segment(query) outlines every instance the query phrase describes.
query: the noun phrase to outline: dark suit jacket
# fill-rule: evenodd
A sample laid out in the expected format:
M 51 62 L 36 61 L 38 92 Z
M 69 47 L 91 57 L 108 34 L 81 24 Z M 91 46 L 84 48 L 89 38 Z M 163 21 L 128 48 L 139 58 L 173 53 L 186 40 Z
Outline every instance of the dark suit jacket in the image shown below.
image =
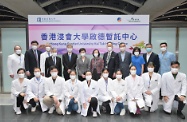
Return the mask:
M 118 61 L 116 60 L 117 56 L 116 58 L 117 54 L 113 51 L 112 52 L 108 63 L 107 65 L 107 61 L 105 60 L 107 60 L 108 52 L 104 53 L 103 57 L 104 63 L 104 68 L 106 68 L 106 65 L 109 71 L 109 77 L 113 79 L 113 73 L 117 70 L 118 66 Z
M 27 78 L 32 79 L 30 78 L 34 77 L 34 68 L 37 67 L 37 62 L 36 57 L 35 59 L 34 51 L 31 49 L 30 49 L 26 51 L 25 54 L 25 59 L 24 57 L 25 63 L 25 70 L 30 72 L 31 74 L 31 76 Z M 38 58 L 38 62 L 39 66 L 38 67 L 40 67 L 40 56 L 42 52 L 38 50 L 37 49 Z
M 50 72 L 50 68 L 51 66 L 56 66 L 58 70 L 58 76 L 62 76 L 62 67 L 61 58 L 57 57 L 56 58 L 56 65 L 54 65 L 54 63 L 51 55 L 50 57 L 46 58 L 45 65 L 45 75 L 46 77 L 50 77 L 51 76 Z
M 145 61 L 144 68 L 144 72 L 148 72 L 147 67 L 147 66 L 149 62 L 153 62 L 155 66 L 154 71 L 154 72 L 158 72 L 160 67 L 160 64 L 158 55 L 152 52 L 152 54 L 150 56 L 148 62 L 147 59 L 147 53 L 143 54 L 143 57 Z
M 68 53 L 66 53 L 62 55 L 62 59 L 63 65 L 64 68 L 63 73 L 65 80 L 68 80 L 69 79 L 69 75 L 67 71 L 69 69 L 74 69 L 75 71 L 76 67 L 77 55 L 78 54 L 72 53 L 71 57 L 71 61 L 69 61 L 69 58 Z

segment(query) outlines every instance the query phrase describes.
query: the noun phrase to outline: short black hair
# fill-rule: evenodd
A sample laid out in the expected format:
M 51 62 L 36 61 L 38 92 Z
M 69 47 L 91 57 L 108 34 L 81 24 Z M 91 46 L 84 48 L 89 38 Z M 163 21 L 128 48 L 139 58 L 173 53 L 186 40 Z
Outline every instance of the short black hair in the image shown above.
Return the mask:
M 19 71 L 23 70 L 25 74 L 26 70 L 23 68 L 19 68 L 17 71 L 17 75 L 19 72 Z
M 123 43 L 126 47 L 126 44 L 123 42 L 122 41 L 119 45 L 119 48 Z
M 133 50 L 132 54 L 134 54 L 134 53 L 137 49 L 139 53 L 141 53 L 141 49 L 138 47 L 134 47 Z
M 76 72 L 74 73 L 77 74 L 76 70 L 72 69 L 71 69 L 69 73 L 70 75 L 72 72 Z
M 155 64 L 152 62 L 150 62 L 146 65 L 148 66 L 146 67 L 151 66 L 155 67 Z
M 102 68 L 102 73 L 106 70 L 109 72 L 108 68 L 104 68 L 103 70 Z
M 50 67 L 50 71 L 54 70 L 52 69 L 57 69 L 58 71 L 58 68 L 57 67 L 53 65 L 53 66 Z
M 113 43 L 112 42 L 107 42 L 107 45 L 110 43 L 113 45 Z
M 94 56 L 94 52 L 97 50 L 98 52 L 98 57 L 100 57 L 100 53 L 98 49 L 95 49 L 94 49 L 92 53 L 93 57 Z
M 151 45 L 152 47 L 152 44 L 151 43 L 147 43 L 146 46 Z
M 32 43 L 30 44 L 37 43 L 35 44 L 39 45 L 38 41 L 34 40 L 30 42 Z
M 41 72 L 41 68 L 39 67 L 35 67 L 34 70 L 37 69 L 39 69 Z
M 86 74 L 86 73 L 90 72 L 92 75 L 92 71 L 90 70 L 86 70 L 84 73 L 85 76 Z
M 171 64 L 171 66 L 175 64 L 178 64 L 180 67 L 180 63 L 177 61 L 172 61 Z
M 122 74 L 122 70 L 121 69 L 117 69 L 116 72 L 116 74 L 119 70 Z
M 86 53 L 86 49 L 84 48 L 80 48 L 79 50 L 79 54 L 81 51 L 85 51 Z
M 161 44 L 160 42 L 160 46 L 164 44 L 167 46 L 167 43 L 166 42 L 162 42 Z
M 137 68 L 136 67 L 135 65 L 132 65 L 128 68 L 131 69 L 133 67 Z

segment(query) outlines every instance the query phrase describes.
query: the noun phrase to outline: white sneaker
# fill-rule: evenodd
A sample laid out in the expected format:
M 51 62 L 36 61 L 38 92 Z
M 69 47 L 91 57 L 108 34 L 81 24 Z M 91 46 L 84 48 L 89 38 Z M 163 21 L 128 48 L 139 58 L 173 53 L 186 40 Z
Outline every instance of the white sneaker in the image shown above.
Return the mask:
M 124 116 L 126 112 L 125 109 L 122 109 L 120 113 L 120 116 Z
M 35 112 L 36 110 L 36 106 L 31 108 L 31 112 Z
M 72 113 L 68 111 L 67 110 L 66 114 L 69 115 Z
M 16 112 L 17 115 L 20 115 L 21 113 L 20 107 L 17 107 Z
M 148 106 L 145 106 L 144 109 L 144 111 L 148 112 L 149 110 Z
M 52 114 L 54 112 L 55 108 L 54 106 L 50 108 L 48 112 L 50 114 Z
M 114 111 L 112 110 L 111 109 L 110 115 L 114 115 Z
M 97 112 L 95 111 L 93 111 L 93 116 L 94 118 L 97 117 Z

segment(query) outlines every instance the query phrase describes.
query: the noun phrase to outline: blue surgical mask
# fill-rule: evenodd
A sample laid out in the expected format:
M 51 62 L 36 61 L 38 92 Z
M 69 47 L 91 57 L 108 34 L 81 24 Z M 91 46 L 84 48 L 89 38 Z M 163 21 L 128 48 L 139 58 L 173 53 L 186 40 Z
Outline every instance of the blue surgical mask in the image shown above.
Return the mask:
M 152 51 L 152 48 L 146 48 L 146 50 L 148 53 Z

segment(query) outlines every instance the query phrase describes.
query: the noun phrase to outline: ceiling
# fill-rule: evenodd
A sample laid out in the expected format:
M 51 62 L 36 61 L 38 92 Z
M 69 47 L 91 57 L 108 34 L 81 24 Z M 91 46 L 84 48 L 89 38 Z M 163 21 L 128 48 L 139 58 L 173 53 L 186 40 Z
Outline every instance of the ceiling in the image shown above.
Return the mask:
M 29 15 L 78 15 L 89 15 L 132 15 L 134 14 L 139 15 L 146 14 L 150 15 L 150 21 L 152 22 L 169 21 L 180 21 L 187 22 L 187 0 L 1 0 L 0 3 L 0 21 L 27 21 L 28 14 Z

